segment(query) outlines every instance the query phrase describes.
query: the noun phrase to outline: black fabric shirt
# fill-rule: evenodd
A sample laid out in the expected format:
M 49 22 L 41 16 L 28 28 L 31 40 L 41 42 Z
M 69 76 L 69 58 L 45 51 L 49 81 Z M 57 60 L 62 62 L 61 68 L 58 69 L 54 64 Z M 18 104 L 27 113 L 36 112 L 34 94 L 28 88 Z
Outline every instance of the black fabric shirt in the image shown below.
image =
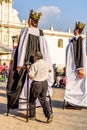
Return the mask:
M 82 44 L 83 39 L 80 35 L 76 41 L 75 37 L 73 40 L 72 38 L 73 46 L 74 58 L 76 66 L 76 68 L 83 68 L 83 51 L 82 47 L 83 49 Z

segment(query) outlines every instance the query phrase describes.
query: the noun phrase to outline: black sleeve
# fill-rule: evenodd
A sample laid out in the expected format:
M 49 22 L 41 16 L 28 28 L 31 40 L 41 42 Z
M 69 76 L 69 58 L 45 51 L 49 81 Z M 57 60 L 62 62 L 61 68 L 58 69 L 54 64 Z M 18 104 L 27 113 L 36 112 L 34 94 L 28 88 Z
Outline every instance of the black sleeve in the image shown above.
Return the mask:
M 74 56 L 76 67 L 77 68 L 83 68 L 83 53 L 82 44 L 82 40 L 83 40 L 81 36 L 75 41 L 73 41 L 73 46 Z
M 43 30 L 39 29 L 39 32 L 40 36 L 44 36 Z

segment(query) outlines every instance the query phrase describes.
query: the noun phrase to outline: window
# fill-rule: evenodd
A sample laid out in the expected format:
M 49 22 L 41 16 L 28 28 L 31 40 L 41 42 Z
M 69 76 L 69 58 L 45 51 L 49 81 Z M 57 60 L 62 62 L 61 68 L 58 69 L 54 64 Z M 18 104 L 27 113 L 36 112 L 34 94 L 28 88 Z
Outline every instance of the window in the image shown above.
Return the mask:
M 58 39 L 58 47 L 63 48 L 63 40 L 62 39 Z

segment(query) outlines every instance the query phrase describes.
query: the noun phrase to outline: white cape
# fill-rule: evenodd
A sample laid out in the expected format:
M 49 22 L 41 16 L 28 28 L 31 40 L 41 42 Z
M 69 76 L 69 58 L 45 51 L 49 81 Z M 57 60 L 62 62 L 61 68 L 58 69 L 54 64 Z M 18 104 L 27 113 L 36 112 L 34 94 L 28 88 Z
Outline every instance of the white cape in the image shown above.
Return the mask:
M 75 105 L 86 107 L 87 107 L 87 61 L 86 48 L 86 44 L 84 41 L 83 46 L 83 60 L 85 75 L 83 79 L 79 79 L 77 75 L 77 72 L 74 60 L 73 46 L 72 41 L 67 47 L 67 52 L 66 50 L 67 55 L 66 70 L 66 84 L 65 95 L 64 97 L 65 101 L 66 101 Z
M 40 42 L 40 46 L 42 54 L 43 54 L 43 58 L 49 65 L 52 70 L 52 71 L 53 72 L 49 73 L 48 80 L 48 87 L 47 96 L 50 95 L 51 97 L 53 93 L 52 89 L 51 85 L 52 86 L 54 81 L 53 70 L 51 59 L 49 52 L 49 48 L 48 48 L 46 40 L 44 36 L 40 36 L 39 38 Z M 24 58 L 26 51 L 27 40 L 28 38 L 28 34 L 32 32 L 30 32 L 29 33 L 29 28 L 24 28 L 26 29 L 22 30 L 20 40 L 18 54 L 18 61 L 17 65 L 22 66 L 24 63 Z M 22 90 L 22 93 L 20 94 L 20 98 L 22 98 L 26 99 L 27 97 L 27 77 L 24 85 L 24 86 Z M 19 104 L 19 108 L 26 108 L 26 104 L 22 105 L 24 104 Z M 32 80 L 29 79 L 29 94 L 30 92 L 30 86 L 32 85 L 30 85 L 32 81 Z M 39 101 L 38 102 L 38 98 L 36 102 L 37 106 L 41 105 L 40 104 Z M 25 48 L 26 49 L 24 49 L 21 51 L 20 52 L 21 48 Z M 22 102 L 24 101 L 20 100 L 18 101 Z

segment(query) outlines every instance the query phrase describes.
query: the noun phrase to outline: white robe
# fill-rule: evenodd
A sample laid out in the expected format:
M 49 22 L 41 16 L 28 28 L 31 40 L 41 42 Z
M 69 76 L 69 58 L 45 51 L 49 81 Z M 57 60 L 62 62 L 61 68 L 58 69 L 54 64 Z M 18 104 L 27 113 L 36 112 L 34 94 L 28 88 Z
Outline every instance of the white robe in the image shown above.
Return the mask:
M 26 51 L 27 42 L 29 33 L 32 34 L 39 36 L 39 29 L 37 28 L 34 29 L 30 28 L 24 28 L 22 31 L 20 39 L 19 47 L 18 52 L 18 57 L 17 66 L 23 66 L 24 64 L 25 55 Z M 52 88 L 53 87 L 51 87 L 54 81 L 53 70 L 51 59 L 49 52 L 49 51 L 46 40 L 44 36 L 40 36 L 39 38 L 40 42 L 40 48 L 43 55 L 43 59 L 48 63 L 52 71 L 51 74 L 50 72 L 47 81 L 48 79 L 48 88 L 47 95 L 53 96 L 52 95 L 53 93 Z M 20 96 L 20 98 L 22 98 L 26 99 L 27 97 L 27 77 L 21 93 Z M 26 104 L 19 104 L 19 108 L 26 108 Z M 30 88 L 32 80 L 29 79 L 29 94 L 30 92 Z M 36 102 L 37 106 L 40 105 L 39 100 L 38 102 L 38 98 Z M 24 102 L 21 100 L 19 100 L 19 102 Z M 21 50 L 22 47 L 22 52 Z
M 65 101 L 66 101 L 75 105 L 86 107 L 87 107 L 87 61 L 86 48 L 86 44 L 87 43 L 83 42 L 82 46 L 83 44 L 83 66 L 85 67 L 83 67 L 85 74 L 84 78 L 83 79 L 79 79 L 79 77 L 77 75 L 77 70 L 75 64 L 74 57 L 73 48 L 73 44 L 71 41 L 67 47 L 66 54 L 66 84 L 65 95 L 64 97 Z

